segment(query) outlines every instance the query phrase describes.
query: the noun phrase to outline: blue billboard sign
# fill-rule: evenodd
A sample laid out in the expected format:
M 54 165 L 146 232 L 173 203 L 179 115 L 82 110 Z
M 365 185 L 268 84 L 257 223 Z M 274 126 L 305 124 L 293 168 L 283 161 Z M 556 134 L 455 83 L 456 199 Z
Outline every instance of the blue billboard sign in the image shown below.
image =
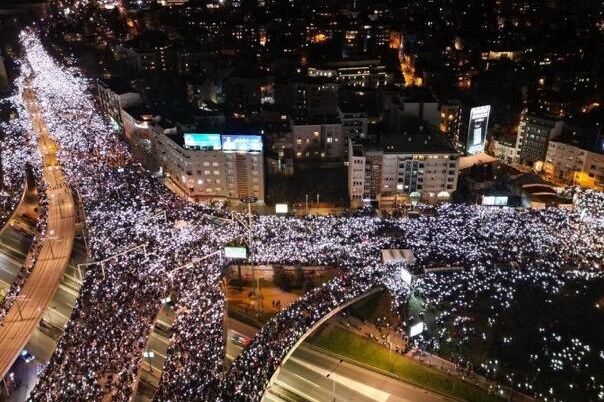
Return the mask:
M 221 138 L 220 134 L 205 134 L 189 133 L 184 135 L 184 142 L 185 148 L 191 148 L 210 149 L 221 150 Z
M 222 134 L 222 149 L 225 151 L 245 151 L 243 152 L 256 151 L 261 152 L 263 149 L 262 137 L 259 135 L 238 135 Z

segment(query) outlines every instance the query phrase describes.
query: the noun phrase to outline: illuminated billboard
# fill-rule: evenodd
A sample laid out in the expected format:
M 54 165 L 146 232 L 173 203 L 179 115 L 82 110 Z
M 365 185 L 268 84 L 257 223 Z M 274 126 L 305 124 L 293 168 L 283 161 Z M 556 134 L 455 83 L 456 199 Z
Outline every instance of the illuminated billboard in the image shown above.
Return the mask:
M 247 248 L 243 246 L 227 246 L 224 248 L 225 258 L 242 259 L 246 259 L 247 257 Z
M 185 148 L 193 148 L 206 149 L 210 149 L 221 150 L 221 138 L 220 134 L 208 134 L 186 133 L 184 136 L 184 142 Z
M 485 106 L 475 107 L 471 109 L 470 114 L 466 147 L 466 153 L 470 155 L 477 154 L 483 152 L 487 133 L 490 110 L 490 104 Z
M 420 334 L 424 331 L 425 327 L 424 323 L 422 322 L 420 322 L 411 326 L 409 333 L 409 337 L 414 337 Z
M 403 268 L 401 268 L 401 278 L 405 284 L 406 283 L 409 287 L 411 285 L 412 281 L 412 275 L 407 269 Z
M 482 205 L 489 206 L 506 206 L 508 203 L 508 197 L 506 196 L 483 196 L 483 198 Z
M 243 152 L 256 151 L 261 152 L 263 148 L 262 139 L 261 135 L 236 135 L 224 134 L 221 136 L 222 142 L 222 149 L 225 151 L 245 151 Z
M 275 207 L 275 212 L 278 214 L 287 214 L 288 212 L 288 204 L 276 204 Z

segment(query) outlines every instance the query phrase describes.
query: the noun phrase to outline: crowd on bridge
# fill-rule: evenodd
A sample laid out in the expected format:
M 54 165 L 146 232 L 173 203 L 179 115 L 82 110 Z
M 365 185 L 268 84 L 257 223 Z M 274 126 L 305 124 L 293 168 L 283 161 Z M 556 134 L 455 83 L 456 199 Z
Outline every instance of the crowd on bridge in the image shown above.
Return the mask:
M 384 248 L 410 248 L 418 260 L 411 269 L 415 277 L 413 290 L 435 306 L 448 302 L 469 303 L 472 296 L 489 288 L 493 303 L 505 309 L 512 303 L 514 283 L 520 280 L 558 292 L 569 278 L 590 278 L 601 274 L 598 266 L 604 255 L 604 227 L 598 214 L 604 204 L 604 198 L 593 193 L 580 193 L 576 211 L 553 209 L 538 210 L 496 209 L 462 205 L 443 205 L 417 218 L 337 217 L 254 217 L 250 260 L 261 264 L 338 265 L 342 275 L 306 294 L 274 317 L 259 333 L 223 377 L 221 371 L 223 349 L 217 337 L 222 331 L 224 297 L 219 281 L 224 264 L 213 260 L 190 264 L 232 242 L 245 242 L 247 230 L 239 221 L 245 219 L 223 209 L 190 204 L 176 197 L 134 159 L 128 148 L 96 110 L 86 80 L 59 66 L 47 53 L 35 35 L 29 31 L 21 36 L 27 64 L 33 71 L 31 85 L 39 99 L 50 134 L 59 144 L 61 165 L 72 187 L 80 194 L 84 204 L 90 260 L 105 262 L 88 266 L 77 304 L 58 346 L 32 394 L 33 401 L 98 400 L 110 395 L 113 400 L 127 400 L 132 396 L 147 339 L 162 301 L 172 290 L 176 293 L 177 317 L 165 370 L 156 400 L 193 400 L 208 397 L 228 401 L 257 401 L 291 346 L 327 313 L 373 287 L 384 284 L 396 296 L 398 309 L 410 295 L 409 288 L 400 278 L 399 266 L 382 264 L 379 251 Z M 446 277 L 423 272 L 433 266 L 463 266 L 464 271 Z M 441 337 L 418 339 L 431 348 L 451 337 L 444 331 Z M 463 319 L 457 319 L 454 325 L 463 328 Z M 217 222 L 212 216 L 226 218 Z M 443 315 L 436 322 L 445 323 Z

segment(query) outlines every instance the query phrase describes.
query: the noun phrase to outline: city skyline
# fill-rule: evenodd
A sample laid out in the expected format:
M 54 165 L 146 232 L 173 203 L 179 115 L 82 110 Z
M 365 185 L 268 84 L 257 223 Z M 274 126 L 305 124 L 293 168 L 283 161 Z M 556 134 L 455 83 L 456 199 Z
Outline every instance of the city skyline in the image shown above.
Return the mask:
M 503 0 L 474 4 L 459 1 L 137 0 L 53 0 L 0 6 L 0 401 L 420 401 L 604 401 L 604 144 L 602 103 L 604 8 L 592 2 Z

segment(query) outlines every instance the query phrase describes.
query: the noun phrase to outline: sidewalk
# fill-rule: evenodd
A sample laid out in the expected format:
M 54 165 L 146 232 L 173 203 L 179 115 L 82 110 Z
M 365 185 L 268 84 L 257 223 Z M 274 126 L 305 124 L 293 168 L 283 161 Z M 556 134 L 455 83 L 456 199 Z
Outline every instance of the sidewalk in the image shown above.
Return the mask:
M 391 350 L 392 352 L 401 354 L 407 357 L 430 367 L 436 368 L 450 375 L 455 376 L 466 382 L 470 383 L 486 390 L 497 390 L 501 389 L 509 392 L 510 388 L 480 375 L 472 371 L 465 370 L 454 363 L 427 352 L 416 349 L 410 350 L 403 353 L 406 349 L 407 337 L 397 332 L 392 328 L 379 328 L 373 324 L 364 322 L 354 317 L 347 317 L 337 316 L 335 324 L 351 332 L 371 339 L 382 346 Z M 512 396 L 509 401 L 520 401 L 524 402 L 535 401 L 535 399 L 512 389 Z

